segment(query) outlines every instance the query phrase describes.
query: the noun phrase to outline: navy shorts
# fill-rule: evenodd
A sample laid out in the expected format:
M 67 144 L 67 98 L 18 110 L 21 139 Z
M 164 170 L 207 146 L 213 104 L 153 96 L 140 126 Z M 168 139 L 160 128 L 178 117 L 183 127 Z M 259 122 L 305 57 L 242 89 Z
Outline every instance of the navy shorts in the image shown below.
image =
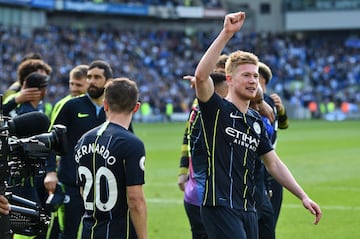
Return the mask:
M 246 212 L 242 210 L 230 209 L 232 208 L 217 206 L 218 207 L 206 206 L 201 206 L 201 217 L 208 235 L 210 239 L 258 239 L 258 221 L 256 212 Z

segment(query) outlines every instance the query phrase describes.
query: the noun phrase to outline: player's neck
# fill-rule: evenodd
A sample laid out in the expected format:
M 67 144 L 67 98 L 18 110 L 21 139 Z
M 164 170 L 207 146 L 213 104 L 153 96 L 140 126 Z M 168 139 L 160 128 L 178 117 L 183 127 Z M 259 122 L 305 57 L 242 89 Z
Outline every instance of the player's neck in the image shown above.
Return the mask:
M 91 99 L 96 105 L 100 106 L 104 105 L 103 104 L 104 95 L 100 96 L 101 97 L 94 99 L 96 98 L 91 98 Z
M 225 99 L 234 104 L 240 112 L 245 113 L 246 113 L 249 107 L 250 100 L 244 99 L 239 98 L 231 96 L 229 93 L 228 95 Z
M 107 120 L 115 124 L 117 124 L 127 129 L 128 129 L 131 122 L 131 119 L 132 115 L 125 114 L 119 113 L 107 113 Z

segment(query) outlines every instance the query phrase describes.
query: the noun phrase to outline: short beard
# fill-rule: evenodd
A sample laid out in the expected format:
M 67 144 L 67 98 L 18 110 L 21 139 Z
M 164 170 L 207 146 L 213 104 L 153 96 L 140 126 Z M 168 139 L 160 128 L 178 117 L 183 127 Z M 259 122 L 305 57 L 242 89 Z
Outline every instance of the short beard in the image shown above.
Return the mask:
M 90 86 L 92 87 L 89 87 L 87 93 L 88 91 L 89 96 L 94 99 L 98 99 L 99 98 L 104 94 L 104 89 L 106 88 L 98 88 L 94 86 Z

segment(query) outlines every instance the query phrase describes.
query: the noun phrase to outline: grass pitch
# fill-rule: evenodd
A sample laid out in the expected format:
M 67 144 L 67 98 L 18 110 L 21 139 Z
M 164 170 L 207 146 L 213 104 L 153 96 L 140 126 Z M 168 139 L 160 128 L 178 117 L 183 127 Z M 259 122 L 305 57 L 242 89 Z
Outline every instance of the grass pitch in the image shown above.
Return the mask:
M 360 221 L 360 121 L 329 122 L 325 121 L 290 121 L 290 127 L 286 130 L 279 130 L 277 152 L 289 168 L 300 184 L 310 196 L 314 200 L 320 204 L 323 212 L 323 217 L 318 226 L 313 225 L 314 218 L 308 211 L 304 209 L 300 201 L 287 191 L 285 191 L 282 209 L 276 230 L 278 239 L 299 239 L 308 238 L 321 239 L 338 238 L 347 239 L 360 238 L 360 232 L 357 228 Z M 177 173 L 179 164 L 180 150 L 185 123 L 144 124 L 134 124 L 135 133 L 144 141 L 147 153 L 146 166 L 146 179 L 145 190 L 148 208 L 148 224 L 149 238 L 156 239 L 191 239 L 190 229 L 182 203 L 183 193 L 177 188 Z

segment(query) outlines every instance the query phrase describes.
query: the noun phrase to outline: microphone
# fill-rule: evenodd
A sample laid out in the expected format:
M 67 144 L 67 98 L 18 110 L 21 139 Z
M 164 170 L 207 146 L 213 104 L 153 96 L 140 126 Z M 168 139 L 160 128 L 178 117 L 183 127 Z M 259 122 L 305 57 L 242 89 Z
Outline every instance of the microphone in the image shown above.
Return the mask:
M 28 137 L 39 134 L 43 133 L 48 132 L 50 125 L 50 121 L 48 117 L 43 113 L 36 111 L 34 111 L 17 116 L 8 122 L 9 132 L 10 135 L 14 135 L 19 138 L 24 137 Z

